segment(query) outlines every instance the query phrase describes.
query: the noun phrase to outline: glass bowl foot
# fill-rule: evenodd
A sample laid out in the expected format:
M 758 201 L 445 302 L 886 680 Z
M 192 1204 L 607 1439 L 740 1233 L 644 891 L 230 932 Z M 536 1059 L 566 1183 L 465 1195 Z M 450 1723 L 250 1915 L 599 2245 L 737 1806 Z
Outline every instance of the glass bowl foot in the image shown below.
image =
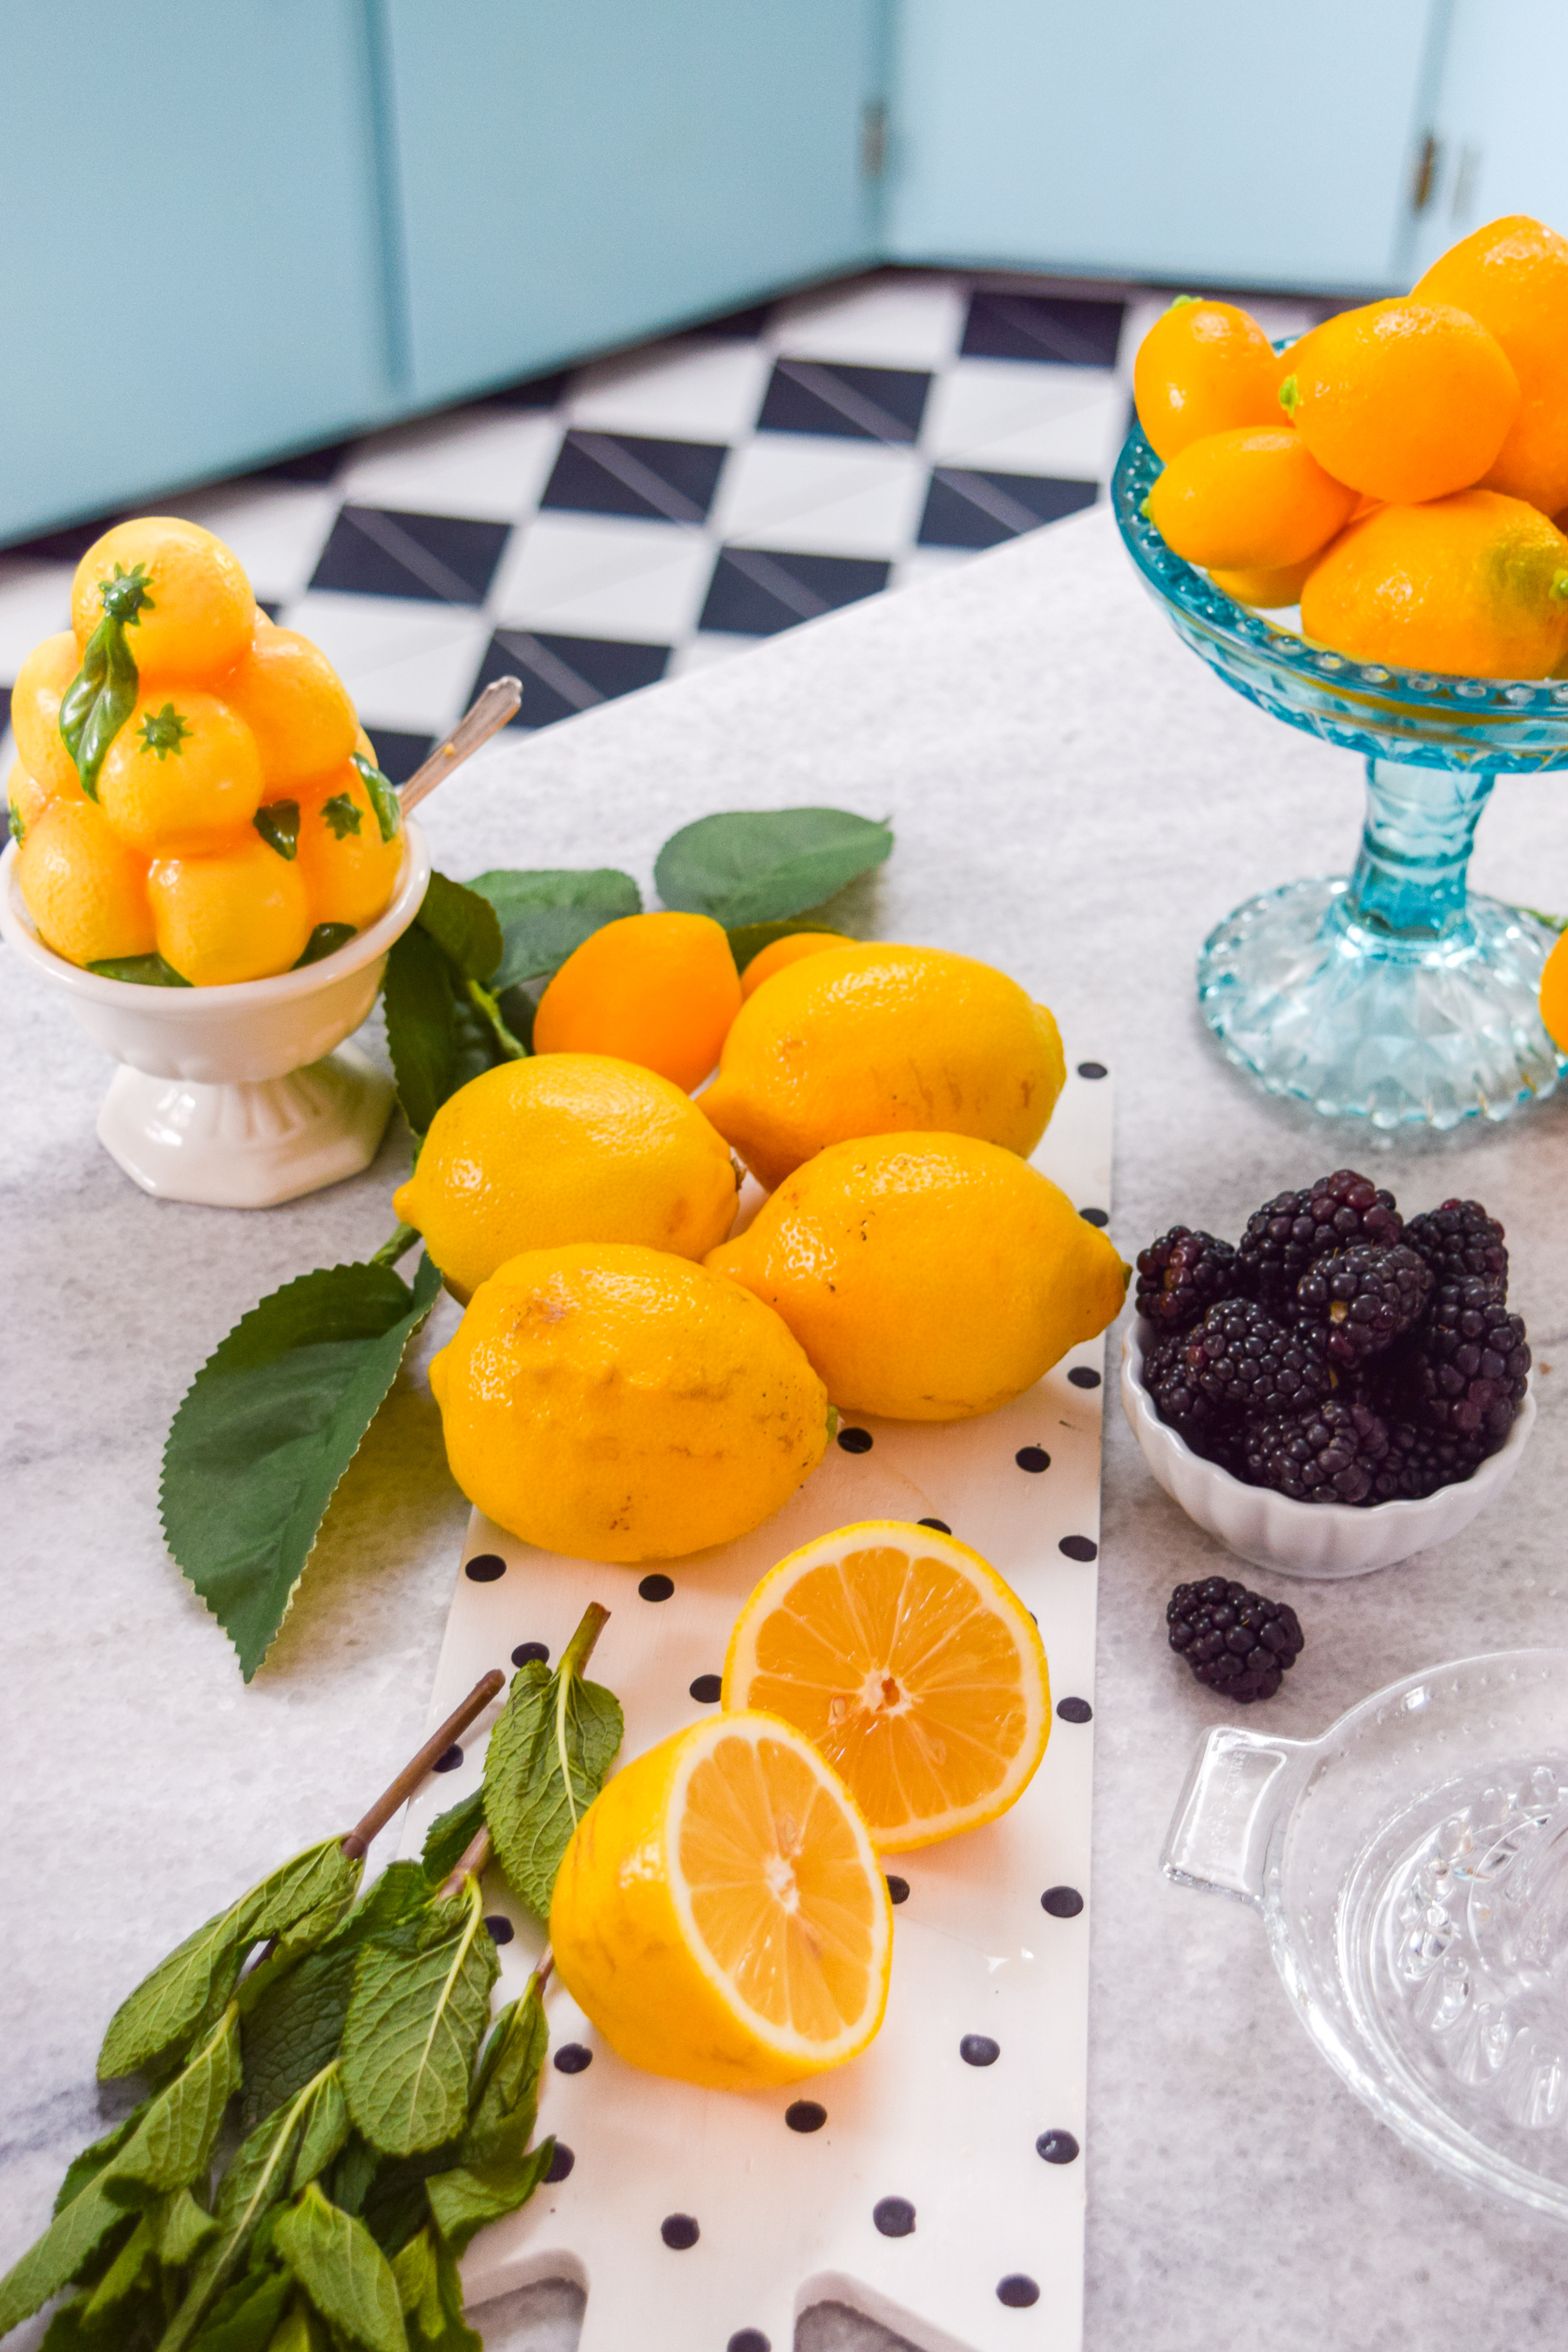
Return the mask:
M 1393 940 L 1352 921 L 1345 908 L 1350 882 L 1340 878 L 1299 881 L 1255 898 L 1233 911 L 1210 935 L 1198 960 L 1198 988 L 1203 1013 L 1223 1053 L 1268 1091 L 1307 1102 L 1325 1116 L 1364 1118 L 1384 1130 L 1415 1125 L 1446 1130 L 1472 1117 L 1499 1121 L 1552 1091 L 1568 1063 L 1557 1051 L 1539 1018 L 1540 973 L 1557 935 L 1521 909 L 1471 897 L 1461 919 L 1444 939 Z

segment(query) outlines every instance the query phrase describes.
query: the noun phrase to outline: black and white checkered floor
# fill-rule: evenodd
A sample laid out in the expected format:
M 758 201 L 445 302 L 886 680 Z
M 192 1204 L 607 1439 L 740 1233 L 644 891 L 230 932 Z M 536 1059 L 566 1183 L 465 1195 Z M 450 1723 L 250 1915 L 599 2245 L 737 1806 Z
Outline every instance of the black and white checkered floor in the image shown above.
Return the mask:
M 200 491 L 147 502 L 202 522 L 235 548 L 272 614 L 318 642 L 340 671 L 391 775 L 403 779 L 490 677 L 512 671 L 524 680 L 518 725 L 537 729 L 885 589 L 902 585 L 1089 505 L 1102 494 L 1127 423 L 1132 352 L 1169 293 L 1051 287 L 951 274 L 884 271 L 852 280 Z M 68 625 L 71 569 L 100 527 L 93 524 L 0 553 L 0 689 L 38 638 Z M 1273 336 L 1297 331 L 1320 313 L 1300 301 L 1249 304 Z

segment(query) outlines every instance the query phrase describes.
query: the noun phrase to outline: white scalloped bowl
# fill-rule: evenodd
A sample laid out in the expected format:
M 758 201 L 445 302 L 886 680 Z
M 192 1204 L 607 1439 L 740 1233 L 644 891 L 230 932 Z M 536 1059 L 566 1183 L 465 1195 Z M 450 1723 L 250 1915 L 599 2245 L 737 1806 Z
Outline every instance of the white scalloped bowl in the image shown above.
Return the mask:
M 1467 1481 L 1447 1486 L 1421 1500 L 1397 1500 L 1367 1507 L 1300 1502 L 1245 1483 L 1194 1453 L 1176 1433 L 1160 1419 L 1142 1379 L 1143 1355 L 1151 1327 L 1140 1318 L 1123 1333 L 1121 1391 L 1124 1412 L 1154 1478 L 1194 1521 L 1248 1564 L 1301 1579 L 1337 1580 L 1367 1574 L 1445 1543 L 1468 1527 L 1512 1477 L 1536 1418 L 1536 1401 L 1532 1383 L 1507 1440 Z

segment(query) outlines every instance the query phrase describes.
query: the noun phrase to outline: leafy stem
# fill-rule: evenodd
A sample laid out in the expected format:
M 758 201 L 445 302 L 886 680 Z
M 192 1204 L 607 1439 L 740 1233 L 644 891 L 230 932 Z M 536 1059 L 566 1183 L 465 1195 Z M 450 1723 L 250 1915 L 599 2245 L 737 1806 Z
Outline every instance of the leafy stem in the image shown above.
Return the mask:
M 572 1693 L 611 1613 L 605 1606 L 591 1601 L 563 1655 L 558 1672 L 554 1734 L 563 1782 L 574 1829 L 580 1818 L 574 1788 L 567 1738 L 568 1717 Z
M 470 976 L 466 976 L 464 984 L 468 999 L 490 1029 L 504 1055 L 512 1059 L 530 1058 L 529 1048 L 522 1044 L 506 1024 L 497 997 L 479 982 Z
M 373 1265 L 391 1267 L 405 1255 L 420 1237 L 417 1229 L 401 1222 L 385 1242 L 374 1252 L 367 1262 Z

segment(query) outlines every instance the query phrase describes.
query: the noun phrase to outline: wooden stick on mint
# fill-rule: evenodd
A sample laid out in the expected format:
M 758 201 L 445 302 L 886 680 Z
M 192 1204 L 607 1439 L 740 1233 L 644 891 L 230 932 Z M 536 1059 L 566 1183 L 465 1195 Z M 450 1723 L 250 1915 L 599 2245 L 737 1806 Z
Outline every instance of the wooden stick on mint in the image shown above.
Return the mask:
M 374 1838 L 428 1774 L 437 1760 L 503 1687 L 505 1676 L 500 1669 L 491 1669 L 477 1683 L 467 1696 L 395 1778 L 352 1832 L 342 1840 L 342 1851 L 351 1859 L 363 1858 Z

